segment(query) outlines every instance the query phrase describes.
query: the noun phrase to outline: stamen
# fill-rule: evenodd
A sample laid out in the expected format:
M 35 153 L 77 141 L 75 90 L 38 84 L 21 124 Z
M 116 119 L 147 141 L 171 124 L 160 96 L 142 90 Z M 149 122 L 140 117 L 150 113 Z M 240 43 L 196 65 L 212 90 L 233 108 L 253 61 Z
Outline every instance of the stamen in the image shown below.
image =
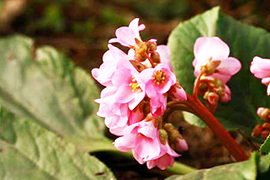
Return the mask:
M 139 85 L 134 76 L 132 76 L 132 81 L 129 85 L 131 88 L 132 92 L 137 92 L 135 91 L 140 92 L 142 91 Z
M 157 71 L 153 74 L 152 79 L 156 85 L 159 85 L 164 83 L 166 79 L 166 73 L 160 70 Z

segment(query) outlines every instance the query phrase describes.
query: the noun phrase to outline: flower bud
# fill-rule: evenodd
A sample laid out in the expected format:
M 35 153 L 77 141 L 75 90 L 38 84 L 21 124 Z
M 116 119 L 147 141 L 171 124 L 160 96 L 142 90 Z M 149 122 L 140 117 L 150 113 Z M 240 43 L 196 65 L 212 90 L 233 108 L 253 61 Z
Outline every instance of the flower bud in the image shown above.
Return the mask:
M 138 72 L 140 72 L 144 70 L 145 68 L 146 70 L 146 66 L 139 62 L 134 60 L 130 60 L 131 64 L 135 67 Z
M 177 129 L 170 123 L 165 123 L 167 124 L 164 124 L 163 128 L 167 131 L 170 143 L 177 142 L 175 141 L 179 138 L 183 138 L 182 137 Z
M 157 45 L 156 41 L 150 40 L 146 42 L 146 45 L 149 51 L 152 52 L 150 51 L 155 51 L 157 49 Z
M 266 139 L 270 133 L 269 131 L 265 130 L 266 131 L 262 131 L 261 136 L 263 139 Z
M 175 146 L 176 151 L 182 153 L 188 150 L 188 145 L 185 139 L 178 138 L 176 141 Z
M 160 63 L 161 61 L 160 60 L 160 56 L 158 52 L 155 51 L 151 53 L 151 57 L 154 63 Z
M 269 115 L 270 117 L 270 109 L 262 107 L 260 107 L 257 109 L 257 113 L 260 118 L 266 121 L 268 121 L 270 119 Z
M 266 122 L 264 123 L 263 123 L 262 127 L 265 131 L 266 130 L 270 131 L 270 123 Z
M 221 61 L 214 61 L 210 60 L 206 65 L 202 67 L 205 71 L 205 73 L 207 76 L 211 75 L 215 72 L 217 67 L 220 65 Z
M 204 99 L 205 99 L 212 105 L 217 105 L 219 100 L 219 95 L 217 93 L 213 92 L 211 92 L 207 91 L 204 95 Z
M 168 136 L 167 132 L 163 129 L 159 129 L 159 137 L 162 144 L 165 145 L 166 143 L 167 141 L 168 143 Z
M 256 137 L 260 136 L 263 129 L 261 125 L 256 125 L 253 129 L 252 133 L 251 134 L 252 137 Z

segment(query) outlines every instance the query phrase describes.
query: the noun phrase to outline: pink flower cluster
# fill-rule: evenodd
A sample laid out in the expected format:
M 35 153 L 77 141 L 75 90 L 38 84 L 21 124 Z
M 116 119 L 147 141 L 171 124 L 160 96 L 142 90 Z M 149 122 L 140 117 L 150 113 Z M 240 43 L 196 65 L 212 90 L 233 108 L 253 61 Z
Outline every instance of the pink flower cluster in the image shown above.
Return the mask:
M 136 160 L 141 164 L 146 163 L 148 168 L 158 167 L 164 170 L 168 165 L 172 166 L 174 157 L 180 156 L 170 147 L 173 143 L 179 153 L 188 149 L 186 141 L 180 136 L 173 142 L 168 141 L 171 132 L 165 130 L 165 136 L 162 136 L 160 132 L 164 132 L 162 116 L 166 110 L 168 98 L 180 101 L 184 101 L 188 98 L 182 87 L 177 83 L 175 74 L 172 71 L 170 64 L 170 49 L 164 45 L 157 46 L 155 38 L 146 42 L 142 41 L 139 32 L 145 29 L 145 25 L 139 25 L 139 19 L 135 18 L 127 27 L 121 27 L 116 30 L 116 38 L 109 40 L 109 43 L 119 43 L 123 46 L 130 48 L 127 54 L 111 44 L 108 45 L 109 50 L 103 55 L 103 62 L 101 66 L 92 70 L 92 75 L 98 82 L 106 87 L 102 90 L 100 98 L 95 101 L 100 104 L 98 115 L 105 118 L 105 124 L 109 129 L 111 133 L 121 137 L 116 139 L 114 143 L 115 147 L 121 151 L 127 151 L 131 150 Z
M 201 77 L 201 82 L 204 82 L 208 86 L 206 90 L 203 90 L 204 98 L 211 104 L 215 104 L 220 100 L 223 102 L 228 102 L 231 98 L 231 92 L 229 88 L 226 84 L 230 80 L 231 76 L 237 73 L 241 68 L 241 64 L 237 58 L 229 57 L 230 51 L 229 46 L 218 37 L 199 37 L 196 41 L 194 47 L 194 54 L 195 58 L 193 62 L 193 65 L 195 69 L 194 73 L 196 77 L 203 71 L 205 77 Z

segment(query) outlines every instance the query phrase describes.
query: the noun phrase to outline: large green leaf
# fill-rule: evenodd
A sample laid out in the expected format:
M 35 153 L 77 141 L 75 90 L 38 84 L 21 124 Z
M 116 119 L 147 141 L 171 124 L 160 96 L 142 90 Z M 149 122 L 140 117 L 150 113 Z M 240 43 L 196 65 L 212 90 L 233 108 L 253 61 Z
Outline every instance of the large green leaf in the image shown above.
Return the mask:
M 1 108 L 0 109 L 0 176 L 2 180 L 27 180 L 31 179 L 46 180 L 72 180 L 76 179 L 83 180 L 106 179 L 110 180 L 115 178 L 114 177 L 110 170 L 102 163 L 97 159 L 86 153 L 79 152 L 73 144 L 64 142 L 64 140 L 53 133 L 40 126 L 34 122 L 27 119 L 18 119 L 15 115 L 8 112 Z
M 106 145 L 111 149 L 111 142 L 105 139 L 103 135 L 104 125 L 103 120 L 96 116 L 97 106 L 93 101 L 98 97 L 98 91 L 91 77 L 85 72 L 79 68 L 75 67 L 69 59 L 62 54 L 49 47 L 45 47 L 34 49 L 32 40 L 22 36 L 14 36 L 0 39 L 0 103 L 11 111 L 17 114 L 35 121 L 44 127 L 67 139 L 88 150 L 94 150 L 101 147 L 98 145 L 94 146 L 93 142 Z
M 193 84 L 195 79 L 194 76 L 192 62 L 194 58 L 193 51 L 193 47 L 196 39 L 201 36 L 205 36 L 209 37 L 214 36 L 218 36 L 230 46 L 231 51 L 230 56 L 238 58 L 242 64 L 242 70 L 227 83 L 232 92 L 232 100 L 228 103 L 219 105 L 217 112 L 215 114 L 223 125 L 229 130 L 234 130 L 239 129 L 249 135 L 253 127 L 260 121 L 256 114 L 257 107 L 263 106 L 267 107 L 270 106 L 270 99 L 266 94 L 266 87 L 260 83 L 260 80 L 255 78 L 249 71 L 250 64 L 254 56 L 256 55 L 270 58 L 270 35 L 265 30 L 247 25 L 237 21 L 226 15 L 221 13 L 219 8 L 214 8 L 201 15 L 199 15 L 186 22 L 179 24 L 170 35 L 168 44 L 171 49 L 172 53 L 171 61 L 175 72 L 180 83 L 188 93 L 192 93 Z M 193 124 L 202 126 L 203 124 L 200 119 L 193 115 L 188 114 L 187 121 Z
M 265 154 L 270 152 L 270 134 L 261 146 L 260 149 L 261 152 Z
M 165 180 L 202 180 L 200 179 L 207 180 L 222 180 L 220 179 L 229 180 L 227 179 L 236 180 L 255 180 L 257 175 L 257 166 L 258 156 L 256 153 L 247 161 L 235 163 L 219 166 L 214 167 L 214 168 L 195 171 L 190 173 L 186 175 L 175 175 L 168 178 Z

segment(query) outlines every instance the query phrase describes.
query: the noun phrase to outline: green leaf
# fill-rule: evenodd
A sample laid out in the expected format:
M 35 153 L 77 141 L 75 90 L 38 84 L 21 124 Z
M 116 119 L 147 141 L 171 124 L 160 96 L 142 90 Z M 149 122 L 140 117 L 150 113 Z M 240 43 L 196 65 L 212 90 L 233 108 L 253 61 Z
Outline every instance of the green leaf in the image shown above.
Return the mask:
M 94 101 L 98 96 L 98 91 L 93 81 L 89 75 L 81 69 L 74 66 L 70 60 L 62 54 L 49 47 L 45 47 L 34 49 L 32 40 L 22 36 L 14 36 L 0 39 L 0 103 L 9 110 L 21 116 L 35 121 L 44 127 L 54 132 L 58 135 L 80 146 L 80 148 L 90 151 L 100 148 L 100 146 L 95 146 L 93 143 L 103 144 L 107 148 L 113 148 L 110 142 L 103 136 L 104 126 L 103 119 L 96 117 L 97 107 Z
M 269 154 L 267 155 L 266 155 L 260 158 L 260 163 L 259 161 L 258 167 L 259 173 L 265 173 L 269 171 L 270 169 L 270 154 Z
M 258 154 L 254 153 L 249 160 L 242 162 L 235 163 L 219 166 L 214 167 L 214 168 L 195 171 L 185 175 L 175 175 L 168 178 L 165 180 L 197 180 L 201 179 L 206 180 L 219 180 L 223 179 L 242 180 L 255 180 L 256 178 L 257 172 L 257 168 Z
M 261 152 L 265 154 L 270 152 L 270 136 L 269 134 L 267 138 L 261 146 L 260 149 Z
M 106 179 L 110 180 L 115 178 L 109 169 L 97 159 L 86 153 L 79 152 L 73 144 L 67 143 L 61 138 L 30 120 L 17 118 L 14 114 L 9 113 L 2 108 L 0 108 L 0 175 L 1 179 L 16 180 L 27 180 L 31 179 L 46 180 L 72 180 L 76 179 L 83 180 Z
M 228 85 L 232 93 L 232 100 L 228 103 L 220 104 L 215 115 L 228 130 L 234 130 L 239 129 L 249 136 L 253 128 L 260 120 L 256 113 L 257 108 L 261 106 L 266 107 L 270 106 L 270 99 L 266 94 L 266 86 L 262 85 L 259 79 L 255 78 L 249 71 L 250 63 L 255 55 L 270 58 L 270 53 L 269 49 L 270 45 L 270 35 L 265 30 L 247 25 L 237 21 L 226 15 L 220 12 L 220 8 L 217 7 L 193 18 L 190 20 L 180 24 L 174 29 L 169 38 L 168 44 L 172 52 L 171 59 L 174 70 L 180 83 L 188 93 L 192 93 L 193 85 L 195 79 L 194 74 L 194 69 L 192 65 L 192 62 L 194 58 L 193 51 L 193 47 L 195 42 L 198 37 L 203 36 L 211 37 L 212 36 L 218 36 L 230 46 L 231 51 L 230 56 L 238 58 L 241 62 L 242 68 L 240 72 L 231 78 Z M 192 115 L 185 119 L 192 124 L 203 126 L 204 124 L 196 116 Z

